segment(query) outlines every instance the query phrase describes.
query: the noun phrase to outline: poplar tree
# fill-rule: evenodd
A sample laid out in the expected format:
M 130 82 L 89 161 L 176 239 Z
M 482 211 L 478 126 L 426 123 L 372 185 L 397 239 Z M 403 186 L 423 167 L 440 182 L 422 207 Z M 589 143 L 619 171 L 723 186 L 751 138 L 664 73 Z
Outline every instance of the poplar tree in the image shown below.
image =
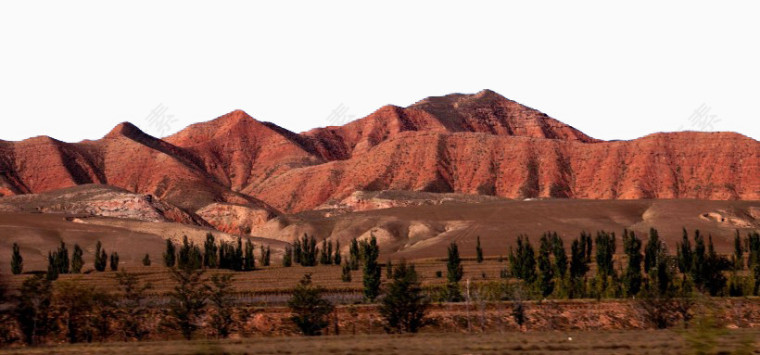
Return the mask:
M 628 259 L 628 263 L 623 277 L 625 293 L 629 296 L 634 296 L 639 293 L 642 284 L 641 265 L 642 259 L 641 250 L 642 244 L 641 240 L 637 238 L 634 232 L 625 230 L 623 236 L 623 241 L 624 251 Z M 653 262 L 657 262 L 657 257 L 652 257 Z M 654 268 L 656 266 L 652 265 L 650 269 Z M 658 253 L 660 249 L 656 249 Z
M 476 257 L 477 263 L 482 263 L 484 260 L 482 247 L 481 246 L 480 238 L 478 235 L 477 239 L 476 250 Z
M 255 269 L 254 246 L 249 238 L 245 243 L 244 261 L 244 265 L 243 269 L 247 271 L 251 271 L 255 270 Z M 262 247 L 262 256 L 263 254 L 263 244 Z
M 165 251 L 163 255 L 164 263 L 166 267 L 174 267 L 176 263 L 176 248 L 174 244 L 171 240 L 167 239 L 166 242 L 166 246 Z
M 13 243 L 12 249 L 11 268 L 12 273 L 15 275 L 21 274 L 23 271 L 23 258 L 21 255 L 19 246 L 17 243 Z
M 106 251 L 102 248 L 102 244 L 99 240 L 96 244 L 95 253 L 94 266 L 95 270 L 100 272 L 105 271 L 107 264 L 107 255 Z
M 362 252 L 364 256 L 363 275 L 364 294 L 366 299 L 371 302 L 375 300 L 380 295 L 381 273 L 381 268 L 378 262 L 379 250 L 376 237 L 372 235 L 369 242 L 363 240 L 362 247 Z
M 539 273 L 537 281 L 538 281 L 537 286 L 543 297 L 549 296 L 554 291 L 554 284 L 553 280 L 554 276 L 554 272 L 551 261 L 551 250 L 552 250 L 550 238 L 548 233 L 546 233 L 541 236 L 537 260 Z
M 283 259 L 282 264 L 283 262 L 283 267 L 291 267 L 293 263 L 293 249 L 288 244 L 285 248 Z
M 80 274 L 84 265 L 83 256 L 83 251 L 79 245 L 75 243 L 74 250 L 72 255 L 71 264 L 71 272 L 75 274 Z
M 649 273 L 650 269 L 656 266 L 658 263 L 657 257 L 660 255 L 660 250 L 664 247 L 659 239 L 659 235 L 657 230 L 651 227 L 648 241 L 645 248 L 644 265 L 644 272 Z
M 218 262 L 217 258 L 218 254 L 218 248 L 215 241 L 215 237 L 211 233 L 207 233 L 205 242 L 204 243 L 204 260 L 203 265 L 208 268 L 214 268 L 218 267 Z
M 462 266 L 457 244 L 453 241 L 448 248 L 447 269 L 447 288 L 449 301 L 456 302 L 462 300 L 461 292 L 459 288 L 459 283 L 463 277 L 463 266 Z

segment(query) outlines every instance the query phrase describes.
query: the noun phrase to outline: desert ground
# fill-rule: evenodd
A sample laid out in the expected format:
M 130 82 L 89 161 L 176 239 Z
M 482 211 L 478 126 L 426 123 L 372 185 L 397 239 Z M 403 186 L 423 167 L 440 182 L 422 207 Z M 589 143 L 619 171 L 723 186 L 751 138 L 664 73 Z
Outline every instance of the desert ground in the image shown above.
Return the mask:
M 641 331 L 556 332 L 536 333 L 441 334 L 422 334 L 411 336 L 368 335 L 360 336 L 333 336 L 314 338 L 295 337 L 279 338 L 253 338 L 218 341 L 118 343 L 108 344 L 68 345 L 0 351 L 9 354 L 122 354 L 126 353 L 153 354 L 375 354 L 434 354 L 438 355 L 483 354 L 683 354 L 697 353 L 701 348 L 695 338 L 699 334 L 674 331 Z M 752 354 L 759 345 L 760 330 L 731 330 L 714 339 L 715 345 L 711 347 L 712 353 L 727 354 Z M 708 343 L 711 339 L 700 338 Z

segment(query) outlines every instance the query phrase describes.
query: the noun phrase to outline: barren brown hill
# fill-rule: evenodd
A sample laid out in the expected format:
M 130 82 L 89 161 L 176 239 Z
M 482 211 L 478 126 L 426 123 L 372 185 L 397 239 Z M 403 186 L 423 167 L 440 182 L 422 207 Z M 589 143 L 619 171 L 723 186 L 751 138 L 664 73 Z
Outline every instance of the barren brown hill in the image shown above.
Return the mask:
M 593 233 L 604 230 L 621 234 L 624 229 L 635 231 L 645 240 L 651 227 L 659 230 L 660 236 L 671 252 L 681 240 L 683 228 L 691 233 L 698 228 L 704 235 L 712 235 L 718 253 L 731 253 L 735 234 L 738 229 L 743 234 L 760 228 L 760 201 L 651 200 L 599 200 L 555 199 L 524 201 L 486 198 L 475 200 L 467 196 L 449 194 L 437 199 L 425 195 L 427 202 L 402 206 L 404 202 L 415 201 L 404 193 L 395 193 L 395 197 L 386 192 L 382 194 L 351 198 L 369 203 L 373 200 L 397 202 L 401 207 L 336 214 L 333 210 L 311 211 L 277 218 L 254 230 L 253 234 L 289 242 L 305 233 L 341 243 L 345 249 L 352 238 L 368 238 L 373 235 L 378 238 L 383 257 L 414 259 L 444 257 L 451 242 L 457 242 L 464 257 L 475 257 L 476 237 L 480 237 L 487 257 L 507 256 L 509 247 L 514 245 L 518 235 L 525 234 L 536 244 L 542 233 L 555 230 L 565 241 L 566 247 L 584 231 Z M 617 253 L 623 252 L 619 245 Z
M 341 127 L 325 127 L 297 135 L 271 123 L 257 121 L 239 110 L 208 122 L 197 124 L 163 140 L 147 135 L 128 122 L 120 125 L 102 139 L 71 144 L 40 136 L 20 142 L 0 142 L 0 195 L 39 193 L 82 184 L 98 183 L 116 186 L 138 194 L 150 195 L 198 216 L 227 233 L 251 230 L 282 213 L 295 213 L 340 203 L 357 192 L 395 190 L 415 192 L 474 194 L 513 198 L 646 199 L 684 198 L 718 200 L 760 200 L 760 146 L 755 140 L 733 133 L 660 133 L 630 141 L 603 142 L 592 138 L 542 113 L 505 98 L 487 89 L 472 95 L 456 94 L 425 99 L 406 108 L 386 106 L 368 116 Z

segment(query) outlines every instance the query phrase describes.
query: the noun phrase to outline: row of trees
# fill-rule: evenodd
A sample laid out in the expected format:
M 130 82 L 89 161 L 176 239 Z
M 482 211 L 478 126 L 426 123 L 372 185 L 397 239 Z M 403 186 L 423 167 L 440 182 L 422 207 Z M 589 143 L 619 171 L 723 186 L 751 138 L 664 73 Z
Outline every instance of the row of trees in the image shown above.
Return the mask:
M 184 237 L 182 243 L 179 247 L 170 240 L 166 239 L 166 247 L 163 255 L 164 265 L 169 268 L 176 266 L 182 269 L 216 268 L 237 271 L 252 271 L 256 269 L 256 260 L 254 256 L 254 246 L 249 238 L 243 245 L 242 239 L 238 238 L 235 244 L 222 241 L 217 243 L 213 235 L 208 233 L 202 248 Z M 271 259 L 271 249 L 262 245 L 260 249 L 260 265 L 269 267 Z
M 569 259 L 561 238 L 555 233 L 545 233 L 540 239 L 537 252 L 527 236 L 519 236 L 514 249 L 510 247 L 509 260 L 509 274 L 529 285 L 543 297 L 571 298 L 590 297 L 634 297 L 644 292 L 660 294 L 671 293 L 680 288 L 688 291 L 691 287 L 713 296 L 724 295 L 744 295 L 757 294 L 760 287 L 760 237 L 753 232 L 743 241 L 736 235 L 736 250 L 731 259 L 716 253 L 711 236 L 706 239 L 696 230 L 692 239 L 684 229 L 682 241 L 676 245 L 676 255 L 672 255 L 665 244 L 661 241 L 657 229 L 651 229 L 646 243 L 632 231 L 624 230 L 622 238 L 623 258 L 615 259 L 617 240 L 615 233 L 600 231 L 593 240 L 590 234 L 584 232 L 572 242 Z M 748 253 L 747 263 L 753 271 L 747 276 L 740 276 L 737 272 L 743 269 L 743 253 Z M 596 273 L 590 280 L 587 276 L 592 261 L 593 244 L 596 244 L 593 260 L 596 264 Z M 730 270 L 731 278 L 725 277 Z
M 54 251 L 50 251 L 47 258 L 48 262 L 46 278 L 49 280 L 56 280 L 60 274 L 77 274 L 82 273 L 85 264 L 84 259 L 84 252 L 78 244 L 74 245 L 73 252 L 70 254 L 65 242 L 61 241 L 60 246 Z M 119 254 L 116 252 L 111 253 L 109 257 L 102 245 L 100 241 L 98 241 L 95 248 L 94 270 L 101 272 L 106 270 L 110 259 L 110 267 L 112 271 L 118 270 L 119 262 Z M 23 273 L 23 258 L 18 244 L 13 242 L 11 261 L 11 272 L 16 275 Z

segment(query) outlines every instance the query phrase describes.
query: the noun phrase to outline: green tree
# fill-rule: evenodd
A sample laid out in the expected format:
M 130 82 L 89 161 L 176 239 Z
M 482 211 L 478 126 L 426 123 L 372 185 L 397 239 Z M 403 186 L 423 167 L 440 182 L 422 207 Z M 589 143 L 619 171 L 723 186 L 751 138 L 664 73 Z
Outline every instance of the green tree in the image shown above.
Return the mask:
M 357 270 L 359 269 L 360 257 L 360 253 L 358 241 L 355 237 L 351 242 L 349 249 L 350 254 L 349 255 L 349 264 L 352 270 Z
M 730 269 L 732 265 L 725 257 L 717 254 L 714 248 L 712 238 L 710 235 L 708 245 L 708 251 L 706 264 L 703 270 L 704 272 L 703 278 L 706 282 L 705 285 L 710 295 L 715 296 L 722 294 L 725 288 L 727 281 L 727 279 L 724 274 L 725 271 Z
M 244 266 L 244 270 L 249 271 L 255 271 L 254 245 L 249 238 L 246 242 L 245 247 Z M 263 254 L 263 244 L 262 247 L 262 256 Z
M 586 253 L 586 243 L 591 243 L 590 235 L 585 232 L 583 232 L 579 238 L 574 240 L 571 245 L 570 276 L 571 286 L 569 292 L 569 297 L 574 298 L 583 297 L 585 294 L 585 279 L 586 275 L 590 269 L 588 262 L 590 258 Z
M 311 278 L 311 274 L 306 274 L 293 291 L 291 299 L 287 302 L 292 314 L 291 319 L 302 332 L 305 336 L 312 336 L 321 335 L 323 329 L 329 325 L 328 317 L 334 310 L 334 306 L 327 300 L 322 298 L 323 288 L 313 285 Z
M 362 253 L 364 257 L 363 274 L 364 295 L 367 300 L 371 302 L 375 300 L 380 295 L 381 273 L 381 268 L 378 262 L 379 254 L 379 248 L 376 237 L 372 235 L 369 242 L 365 241 L 362 242 Z
M 152 289 L 152 285 L 141 281 L 138 274 L 134 273 L 129 273 L 123 270 L 115 274 L 117 285 L 121 299 L 119 303 L 118 317 L 121 329 L 125 340 L 134 339 L 140 341 L 150 334 L 150 329 L 147 324 L 150 319 L 150 314 L 147 303 L 147 291 Z
M 218 253 L 218 248 L 216 243 L 215 238 L 212 233 L 207 233 L 205 242 L 204 243 L 204 257 L 203 261 L 204 267 L 209 268 L 214 268 L 218 267 L 218 259 L 217 261 Z
M 185 339 L 190 340 L 195 330 L 198 329 L 208 297 L 207 288 L 203 282 L 202 277 L 205 272 L 201 269 L 197 269 L 189 268 L 169 269 L 171 278 L 175 284 L 174 290 L 169 293 L 168 313 L 162 324 L 175 330 L 179 330 Z
M 552 248 L 549 234 L 546 233 L 541 236 L 537 260 L 538 268 L 539 272 L 537 282 L 537 286 L 543 297 L 549 296 L 554 291 L 554 269 L 551 260 L 551 254 Z
M 52 281 L 54 281 L 58 279 L 59 275 L 59 267 L 58 269 L 56 254 L 52 253 L 54 252 L 49 252 L 48 257 L 48 263 L 46 276 L 47 280 Z
M 385 320 L 385 328 L 387 332 L 412 333 L 416 333 L 425 323 L 425 314 L 429 304 L 428 298 L 423 294 L 418 275 L 415 269 L 414 265 L 407 265 L 403 259 L 400 264 L 394 269 L 392 280 L 389 284 L 387 294 L 383 297 L 380 309 L 380 313 Z
M 557 278 L 562 279 L 566 276 L 568 268 L 568 258 L 565 250 L 563 241 L 555 231 L 551 237 L 552 250 L 552 254 L 554 258 L 554 267 Z
M 74 250 L 72 254 L 71 265 L 71 272 L 75 274 L 80 274 L 84 265 L 83 256 L 83 251 L 79 245 L 75 243 Z
M 119 254 L 116 252 L 112 252 L 110 258 L 110 269 L 113 271 L 118 271 L 119 261 Z
M 11 270 L 14 275 L 22 274 L 23 270 L 23 258 L 20 252 L 19 244 L 13 243 L 12 251 L 11 266 Z
M 227 338 L 231 333 L 235 325 L 235 321 L 233 317 L 234 301 L 232 297 L 232 274 L 220 275 L 216 274 L 211 277 L 211 286 L 209 289 L 209 301 L 213 311 L 209 323 L 211 327 L 219 338 Z
M 484 260 L 482 247 L 481 246 L 480 238 L 478 235 L 476 245 L 476 257 L 477 263 L 482 263 Z
M 677 243 L 677 260 L 679 271 L 684 274 L 689 274 L 692 272 L 693 264 L 693 252 L 687 231 L 684 227 L 683 234 L 681 243 Z
M 659 238 L 659 235 L 657 230 L 651 227 L 648 241 L 645 248 L 644 265 L 644 272 L 649 273 L 650 269 L 658 263 L 657 256 L 660 255 L 660 250 L 664 247 L 662 243 Z
M 293 261 L 297 264 L 302 264 L 301 257 L 303 254 L 303 249 L 301 243 L 301 242 L 297 237 L 296 239 L 293 243 Z
M 62 240 L 57 251 L 54 255 L 55 266 L 59 274 L 68 274 L 70 270 L 70 262 L 68 250 L 66 245 Z
M 144 258 L 142 260 L 142 264 L 145 266 L 151 266 L 151 261 L 150 256 L 147 252 L 144 256 Z
M 615 235 L 614 233 L 608 233 L 600 230 L 597 234 L 595 242 L 597 246 L 596 257 L 596 261 L 598 270 L 598 274 L 602 275 L 604 278 L 615 275 L 614 264 L 613 258 L 616 250 Z
M 267 245 L 266 248 L 262 245 L 261 248 L 261 260 L 262 266 L 266 267 L 270 266 L 271 258 L 271 246 Z
M 95 270 L 101 272 L 105 271 L 107 265 L 108 259 L 106 251 L 102 248 L 102 244 L 99 240 L 96 245 L 95 254 L 94 266 Z
M 165 266 L 170 268 L 175 266 L 176 264 L 176 248 L 174 244 L 171 240 L 167 239 L 166 242 L 166 247 L 165 251 L 163 255 L 164 263 Z
M 735 271 L 740 271 L 744 269 L 744 249 L 739 231 L 737 230 L 735 235 L 734 244 L 733 267 Z
M 316 266 L 317 262 L 317 256 L 316 239 L 305 234 L 304 235 L 300 243 L 301 249 L 301 255 L 300 257 L 301 265 L 307 267 L 311 267 Z
M 337 239 L 336 241 L 335 246 L 335 251 L 334 255 L 333 264 L 337 265 L 341 265 L 342 263 L 342 257 L 340 249 L 340 243 Z
M 587 245 L 591 245 L 591 235 L 585 232 L 583 232 L 579 238 L 573 241 L 571 245 L 571 252 L 570 273 L 572 278 L 581 279 L 585 276 L 590 269 L 589 265 L 591 258 L 589 254 L 587 254 Z
M 510 249 L 510 253 L 509 258 L 511 273 L 517 278 L 524 281 L 529 284 L 533 284 L 536 279 L 536 265 L 535 252 L 528 237 L 524 235 L 519 235 L 516 244 L 517 249 L 515 250 Z
M 283 259 L 283 266 L 286 267 L 291 267 L 293 263 L 293 250 L 288 244 L 285 248 Z
M 390 280 L 391 279 L 393 278 L 394 273 L 393 269 L 394 269 L 391 259 L 389 258 L 386 263 L 386 267 L 385 265 L 386 271 L 386 278 Z
M 23 341 L 31 345 L 39 344 L 53 329 L 54 323 L 51 315 L 52 293 L 53 288 L 50 280 L 46 279 L 41 275 L 35 275 L 25 280 L 22 284 L 19 290 L 18 295 L 14 297 L 14 306 L 12 310 L 13 315 L 17 322 L 20 330 L 23 336 Z
M 232 255 L 232 269 L 236 271 L 242 271 L 244 268 L 244 256 L 242 240 L 239 236 L 237 242 Z
M 203 265 L 203 257 L 202 252 L 198 246 L 193 243 L 189 242 L 188 237 L 183 235 L 183 241 L 178 253 L 177 262 L 179 268 L 200 269 Z
M 642 257 L 641 253 L 642 241 L 636 237 L 635 233 L 632 231 L 625 230 L 623 236 L 623 243 L 624 251 L 628 259 L 628 263 L 623 277 L 624 289 L 628 297 L 637 295 L 641 289 L 642 281 L 641 269 Z M 656 256 L 651 256 L 652 263 L 657 261 Z M 647 246 L 647 253 L 649 253 L 649 246 L 652 241 L 650 238 L 650 242 Z M 657 252 L 659 253 L 660 248 L 656 248 Z M 650 265 L 650 269 L 654 267 L 654 265 Z
M 351 282 L 352 280 L 351 268 L 349 264 L 345 263 L 342 268 L 341 280 L 344 282 Z
M 748 259 L 747 263 L 748 269 L 754 269 L 755 266 L 760 265 L 760 233 L 754 232 L 749 233 L 746 239 L 746 245 L 748 252 Z
M 320 254 L 319 261 L 320 264 L 325 265 L 331 264 L 332 262 L 331 256 L 329 254 L 328 246 L 328 242 L 326 238 L 322 243 L 319 253 Z
M 56 307 L 59 321 L 65 326 L 65 334 L 67 339 L 70 343 L 87 342 L 92 342 L 97 332 L 97 328 L 96 323 L 97 317 L 106 307 L 110 307 L 111 303 L 110 297 L 105 293 L 97 289 L 93 286 L 87 285 L 74 281 L 63 281 L 56 285 L 53 297 L 53 303 Z
M 453 241 L 448 248 L 447 269 L 447 285 L 448 299 L 453 302 L 459 301 L 462 297 L 459 287 L 459 283 L 463 277 L 463 267 L 458 249 L 458 245 Z

